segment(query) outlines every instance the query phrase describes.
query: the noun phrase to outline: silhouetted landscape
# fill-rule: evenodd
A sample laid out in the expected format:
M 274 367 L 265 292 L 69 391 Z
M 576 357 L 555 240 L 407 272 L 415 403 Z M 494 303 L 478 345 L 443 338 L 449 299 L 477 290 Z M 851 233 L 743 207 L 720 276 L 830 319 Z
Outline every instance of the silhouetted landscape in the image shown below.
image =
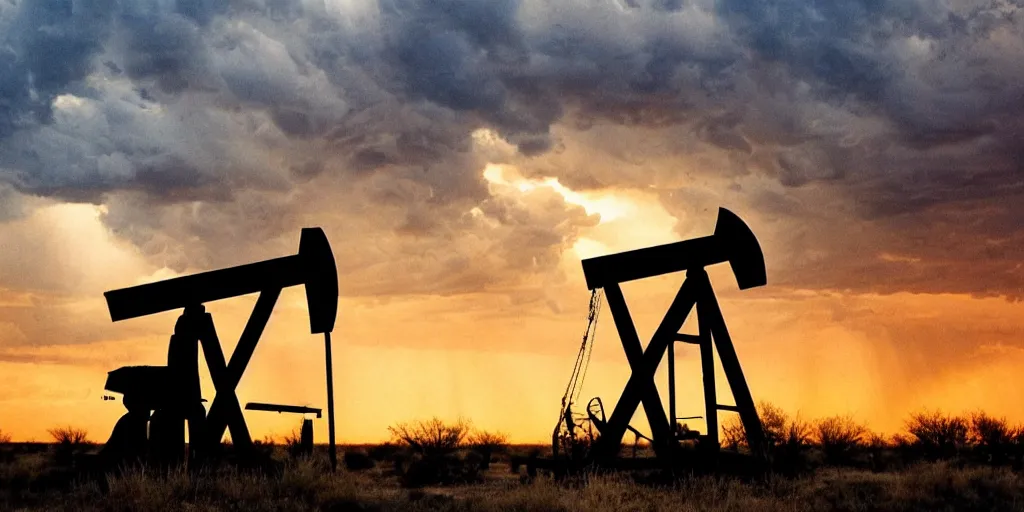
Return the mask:
M 0 0 L 0 510 L 397 510 L 598 511 L 609 510 L 1024 511 L 1024 62 L 1024 0 Z
M 1020 472 L 1024 458 L 1024 429 L 980 412 L 952 416 L 939 411 L 921 412 L 907 418 L 905 431 L 889 436 L 878 435 L 848 416 L 804 421 L 766 402 L 758 406 L 771 452 L 773 471 L 761 477 L 669 475 L 656 471 L 629 473 L 588 473 L 556 479 L 542 471 L 532 476 L 510 462 L 511 458 L 550 454 L 550 446 L 508 445 L 502 433 L 475 430 L 469 421 L 445 422 L 437 418 L 394 425 L 390 441 L 378 445 L 341 445 L 342 473 L 331 474 L 325 445 L 309 456 L 301 452 L 297 432 L 283 438 L 256 441 L 263 467 L 245 469 L 232 465 L 189 471 L 182 467 L 155 469 L 127 468 L 103 475 L 85 476 L 79 471 L 98 447 L 84 441 L 84 431 L 70 427 L 54 428 L 52 443 L 0 443 L 0 508 L 22 510 L 496 510 L 582 511 L 587 510 L 878 510 L 907 511 L 946 510 L 1019 510 L 1024 502 L 1024 480 Z M 727 450 L 744 450 L 739 422 L 724 425 Z M 622 457 L 653 457 L 649 446 L 622 445 Z

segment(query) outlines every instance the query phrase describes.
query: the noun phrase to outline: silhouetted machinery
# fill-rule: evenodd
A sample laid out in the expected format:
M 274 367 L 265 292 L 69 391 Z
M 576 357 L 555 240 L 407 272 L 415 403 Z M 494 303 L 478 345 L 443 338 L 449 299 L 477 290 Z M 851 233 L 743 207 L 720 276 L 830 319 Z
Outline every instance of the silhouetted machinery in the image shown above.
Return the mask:
M 685 462 L 680 442 L 690 439 L 697 442 L 696 458 L 714 465 L 719 456 L 718 411 L 738 412 L 755 462 L 764 461 L 765 445 L 762 426 L 705 268 L 710 265 L 729 262 L 741 290 L 766 285 L 766 271 L 762 252 L 754 235 L 743 221 L 731 212 L 721 207 L 714 234 L 706 237 L 583 260 L 582 265 L 588 288 L 593 291 L 588 325 L 553 436 L 554 459 L 529 459 L 528 470 L 538 467 L 556 469 L 567 466 L 637 467 L 652 463 L 658 467 L 673 467 Z M 602 288 L 611 312 L 632 373 L 610 417 L 606 417 L 600 397 L 588 402 L 583 420 L 577 423 L 572 407 L 581 387 L 600 307 L 600 292 Z M 686 278 L 645 350 L 642 346 L 620 288 L 620 283 L 685 270 Z M 700 349 L 707 432 L 702 435 L 679 424 L 678 420 L 698 417 L 680 418 L 676 417 L 674 343 L 694 344 Z M 650 441 L 656 455 L 654 459 L 628 461 L 618 458 L 623 437 L 627 430 Z M 719 405 L 715 390 L 714 352 L 716 348 L 736 405 Z M 669 412 L 667 416 L 655 381 L 655 372 L 668 353 Z M 628 423 L 642 402 L 652 436 L 643 436 Z M 689 314 L 695 308 L 697 313 L 699 335 L 681 334 L 680 330 Z M 590 429 L 590 443 L 584 455 L 573 449 L 584 444 L 581 426 Z
M 332 467 L 336 467 L 331 346 L 330 336 L 336 320 L 339 293 L 336 264 L 327 238 L 321 228 L 304 228 L 301 232 L 298 254 L 159 282 L 105 292 L 107 303 L 113 322 L 183 308 L 170 339 L 167 366 L 129 366 L 109 372 L 105 389 L 123 394 L 123 402 L 128 411 L 117 423 L 104 450 L 105 456 L 116 460 L 150 458 L 165 464 L 179 462 L 185 457 L 185 425 L 188 421 L 188 459 L 203 458 L 218 449 L 225 430 L 230 430 L 233 446 L 243 454 L 251 453 L 252 441 L 235 390 L 252 356 L 282 288 L 301 285 L 305 287 L 311 334 L 325 334 L 330 454 Z M 203 303 L 259 292 L 256 305 L 228 362 L 225 357 L 210 314 L 205 311 Z M 207 414 L 201 397 L 198 350 L 200 343 L 217 393 Z
M 302 406 L 297 406 L 251 402 L 246 404 L 245 409 L 263 411 L 282 413 L 311 414 L 315 414 L 317 419 L 321 417 L 321 409 Z M 314 446 L 312 418 L 303 418 L 301 426 L 299 442 L 299 452 L 306 455 L 312 455 Z

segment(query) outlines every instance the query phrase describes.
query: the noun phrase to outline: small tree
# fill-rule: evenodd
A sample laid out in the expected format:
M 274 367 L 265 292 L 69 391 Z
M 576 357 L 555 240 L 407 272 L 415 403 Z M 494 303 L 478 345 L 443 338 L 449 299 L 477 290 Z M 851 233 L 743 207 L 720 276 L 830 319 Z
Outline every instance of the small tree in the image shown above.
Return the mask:
M 821 446 L 827 460 L 833 463 L 848 463 L 851 452 L 861 444 L 867 428 L 858 424 L 850 416 L 834 416 L 817 421 L 815 428 L 816 440 Z
M 786 446 L 797 448 L 803 448 L 810 444 L 813 434 L 813 428 L 808 422 L 801 420 L 798 416 L 788 423 L 785 436 L 783 441 Z
M 945 415 L 939 411 L 915 413 L 907 422 L 907 431 L 917 439 L 917 443 L 928 455 L 944 457 L 955 455 L 969 442 L 969 428 L 967 420 L 961 417 Z
M 48 432 L 57 444 L 64 445 L 74 446 L 76 447 L 85 443 L 87 438 L 87 430 L 70 426 L 50 428 Z
M 72 463 L 75 451 L 86 442 L 87 436 L 86 430 L 70 426 L 51 428 L 48 432 L 57 444 L 54 454 L 56 463 L 60 465 L 66 465 Z
M 435 417 L 429 420 L 397 424 L 387 428 L 395 440 L 406 444 L 415 451 L 427 455 L 447 454 L 453 452 L 464 445 L 471 428 L 471 423 L 461 418 L 452 423 L 446 423 L 439 418 Z
M 790 433 L 788 429 L 789 424 L 788 417 L 782 409 L 769 402 L 762 401 L 758 403 L 757 408 L 758 415 L 762 425 L 762 430 L 766 445 L 770 449 L 785 441 Z M 747 443 L 746 430 L 739 416 L 737 415 L 723 423 L 723 435 L 725 442 L 725 446 L 734 450 L 741 446 L 746 447 Z
M 785 441 L 788 431 L 787 427 L 789 423 L 787 414 L 779 407 L 767 402 L 760 402 L 757 407 L 763 430 L 766 443 L 769 449 L 773 448 Z
M 12 439 L 12 436 L 8 433 L 4 432 L 0 429 L 0 444 L 7 444 L 11 443 Z
M 449 424 L 435 417 L 429 420 L 401 423 L 388 428 L 394 439 L 410 447 L 415 453 L 407 465 L 396 460 L 396 468 L 403 486 L 416 487 L 426 485 L 460 483 L 476 481 L 479 476 L 480 461 L 468 462 L 455 451 L 465 446 L 471 426 L 469 421 L 461 419 Z
M 802 471 L 807 467 L 804 452 L 808 445 L 812 432 L 810 425 L 798 417 L 792 419 L 779 407 L 767 402 L 760 402 L 757 408 L 768 453 L 776 470 L 788 473 Z M 737 451 L 741 446 L 747 447 L 746 430 L 739 417 L 735 416 L 723 424 L 724 447 Z
M 975 445 L 980 455 L 988 462 L 998 464 L 1005 462 L 1010 454 L 1014 442 L 1018 435 L 1006 422 L 1005 418 L 996 418 L 988 415 L 981 410 L 970 415 L 970 442 Z

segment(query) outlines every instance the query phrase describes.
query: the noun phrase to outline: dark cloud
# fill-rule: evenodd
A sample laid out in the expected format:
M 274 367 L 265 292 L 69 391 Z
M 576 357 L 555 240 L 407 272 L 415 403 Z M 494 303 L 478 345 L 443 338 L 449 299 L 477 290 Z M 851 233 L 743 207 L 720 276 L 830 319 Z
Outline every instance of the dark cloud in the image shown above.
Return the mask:
M 108 35 L 109 23 L 115 3 L 111 0 L 81 3 L 70 0 L 42 0 L 25 2 L 0 10 L 5 19 L 0 20 L 3 35 L 0 39 L 0 129 L 0 138 L 6 137 L 22 126 L 50 120 L 50 101 L 73 83 L 84 78 L 90 72 L 92 56 L 101 49 L 102 42 Z
M 1024 248 L 1014 234 L 1021 188 L 1024 28 L 1020 6 L 1010 2 L 862 1 L 831 3 L 772 0 L 585 2 L 522 0 L 412 2 L 401 0 L 343 6 L 314 1 L 176 2 L 85 2 L 28 0 L 0 8 L 0 191 L 108 204 L 107 225 L 158 261 L 177 269 L 226 263 L 238 253 L 269 254 L 256 241 L 285 239 L 305 219 L 328 218 L 336 226 L 359 225 L 349 236 L 393 235 L 373 257 L 407 262 L 418 289 L 459 290 L 495 280 L 492 274 L 550 267 L 587 219 L 570 210 L 493 198 L 480 172 L 494 157 L 472 143 L 473 132 L 488 127 L 513 145 L 526 174 L 556 176 L 572 188 L 657 186 L 670 211 L 693 214 L 726 199 L 755 208 L 772 224 L 789 260 L 781 281 L 791 286 L 930 291 L 951 279 L 950 290 L 1020 296 L 1013 254 Z M 997 277 L 949 278 L 969 258 L 988 258 Z M 365 257 L 345 252 L 367 270 L 396 272 L 396 265 L 374 267 Z M 840 212 L 857 233 L 838 235 Z M 922 232 L 934 239 L 958 237 L 943 244 L 920 243 Z M 445 277 L 426 270 L 432 260 Z M 961 244 L 953 257 L 941 248 Z M 427 255 L 406 261 L 406 251 Z

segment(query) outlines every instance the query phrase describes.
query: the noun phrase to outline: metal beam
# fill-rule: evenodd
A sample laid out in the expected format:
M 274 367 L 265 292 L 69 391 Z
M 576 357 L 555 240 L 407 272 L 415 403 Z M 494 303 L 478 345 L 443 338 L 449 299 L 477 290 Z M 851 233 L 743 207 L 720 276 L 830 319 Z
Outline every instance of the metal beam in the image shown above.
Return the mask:
M 250 402 L 245 405 L 245 410 L 252 410 L 272 412 L 283 413 L 310 414 L 316 414 L 317 418 L 321 417 L 322 409 L 303 406 L 299 406 L 278 404 L 261 403 L 257 402 Z
M 209 412 L 207 422 L 209 441 L 213 444 L 218 444 L 224 433 L 225 428 L 230 428 L 233 443 L 237 446 L 248 447 L 251 441 L 235 391 L 245 369 L 248 364 L 272 312 L 281 291 L 280 287 L 262 291 L 228 364 L 224 367 L 217 367 L 223 360 L 223 353 L 212 362 L 208 357 L 208 364 L 217 392 Z M 213 353 L 220 352 L 220 342 L 209 343 Z M 215 336 L 210 318 L 211 335 Z M 205 354 L 207 344 L 203 344 Z

